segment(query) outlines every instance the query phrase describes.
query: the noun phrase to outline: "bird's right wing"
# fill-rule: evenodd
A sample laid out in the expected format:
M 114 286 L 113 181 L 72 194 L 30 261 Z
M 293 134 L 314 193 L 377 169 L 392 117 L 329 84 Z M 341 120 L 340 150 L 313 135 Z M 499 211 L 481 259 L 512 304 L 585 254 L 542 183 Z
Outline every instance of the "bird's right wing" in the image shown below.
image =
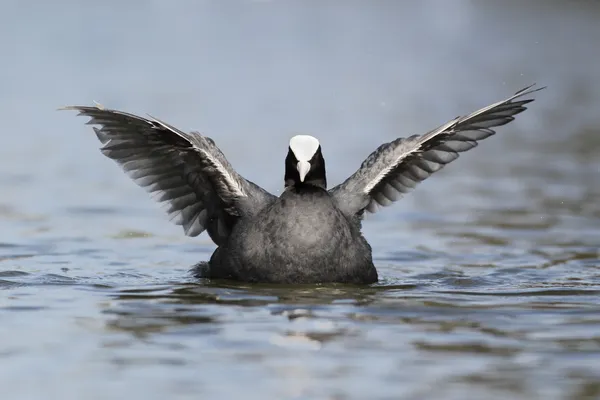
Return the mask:
M 459 117 L 423 135 L 416 135 L 405 138 L 400 138 L 382 145 L 366 158 L 359 169 L 344 182 L 329 191 L 342 210 L 349 215 L 362 214 L 364 210 L 374 213 L 381 207 L 390 205 L 412 190 L 419 183 L 457 158 L 460 152 L 464 152 L 477 146 L 477 142 L 496 133 L 492 128 L 504 125 L 514 120 L 514 116 L 526 110 L 525 105 L 533 101 L 533 99 L 519 100 L 522 98 L 544 88 L 531 89 L 533 85 L 519 91 L 507 99 L 488 106 L 463 117 Z
M 261 208 L 275 197 L 239 175 L 232 167 L 213 140 L 198 133 L 185 133 L 155 118 L 144 118 L 131 114 L 101 107 L 71 106 L 62 109 L 75 110 L 91 119 L 87 124 L 101 126 L 93 128 L 102 145 L 101 151 L 105 156 L 115 161 L 133 181 L 150 192 L 157 201 L 168 206 L 168 214 L 176 224 L 182 225 L 186 235 L 195 237 L 206 229 L 217 246 L 223 243 L 238 218 Z

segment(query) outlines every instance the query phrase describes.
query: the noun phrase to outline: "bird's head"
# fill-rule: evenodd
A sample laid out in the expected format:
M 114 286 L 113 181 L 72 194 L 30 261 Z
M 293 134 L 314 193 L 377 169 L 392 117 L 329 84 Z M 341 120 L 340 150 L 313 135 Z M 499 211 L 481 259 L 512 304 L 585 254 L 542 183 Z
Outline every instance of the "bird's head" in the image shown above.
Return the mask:
M 305 184 L 326 188 L 325 162 L 321 150 L 320 142 L 314 137 L 307 135 L 296 135 L 290 139 L 289 146 L 289 150 L 286 159 L 285 186 L 297 186 Z

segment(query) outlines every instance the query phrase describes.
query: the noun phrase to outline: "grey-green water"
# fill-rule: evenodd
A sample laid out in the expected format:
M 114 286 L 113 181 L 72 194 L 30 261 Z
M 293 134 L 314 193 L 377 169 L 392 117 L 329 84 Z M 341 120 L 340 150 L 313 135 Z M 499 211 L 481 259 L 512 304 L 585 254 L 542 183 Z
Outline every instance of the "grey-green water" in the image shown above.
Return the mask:
M 600 4 L 594 1 L 396 1 L 233 1 L 61 2 L 5 2 L 0 5 L 0 136 L 0 394 L 1 399 L 238 399 L 600 399 L 600 24 Z M 381 142 L 426 131 L 454 117 L 500 99 L 533 82 L 549 86 L 517 120 L 431 178 L 403 200 L 366 220 L 363 230 L 372 245 L 381 281 L 370 287 L 334 286 L 271 287 L 193 280 L 187 272 L 193 264 L 208 259 L 214 247 L 206 235 L 192 239 L 170 224 L 161 208 L 97 150 L 99 144 L 84 119 L 54 109 L 67 104 L 91 104 L 94 99 L 109 107 L 156 116 L 186 130 L 197 129 L 214 138 L 236 168 L 245 176 L 273 192 L 280 192 L 288 137 L 302 131 L 321 138 L 332 185 L 344 179 Z

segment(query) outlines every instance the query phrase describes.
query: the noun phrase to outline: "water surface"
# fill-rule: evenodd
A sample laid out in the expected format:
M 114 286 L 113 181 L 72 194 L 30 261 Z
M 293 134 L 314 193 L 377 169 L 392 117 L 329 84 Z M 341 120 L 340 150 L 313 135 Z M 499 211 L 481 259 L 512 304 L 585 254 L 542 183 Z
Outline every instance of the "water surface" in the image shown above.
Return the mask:
M 600 398 L 600 109 L 599 3 L 594 1 L 416 2 L 201 1 L 195 2 L 59 2 L 4 2 L 0 16 L 0 115 L 3 121 L 0 171 L 0 388 L 5 399 L 142 399 L 233 398 L 258 399 L 585 399 Z M 402 201 L 367 219 L 363 229 L 372 246 L 381 281 L 373 286 L 267 286 L 193 280 L 188 271 L 195 263 L 209 259 L 214 247 L 207 235 L 187 239 L 154 202 L 97 150 L 99 143 L 83 119 L 55 109 L 64 105 L 102 103 L 108 107 L 157 116 L 185 130 L 197 129 L 214 138 L 234 166 L 245 176 L 276 194 L 281 190 L 288 137 L 301 131 L 321 138 L 331 184 L 341 182 L 379 143 L 425 131 L 504 97 L 533 82 L 549 86 L 519 119 L 426 181 Z

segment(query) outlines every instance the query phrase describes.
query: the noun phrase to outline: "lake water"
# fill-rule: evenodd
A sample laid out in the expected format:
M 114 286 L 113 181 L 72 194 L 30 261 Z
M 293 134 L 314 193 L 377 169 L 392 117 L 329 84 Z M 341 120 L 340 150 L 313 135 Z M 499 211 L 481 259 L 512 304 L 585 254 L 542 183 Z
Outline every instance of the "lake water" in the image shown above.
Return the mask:
M 57 1 L 4 2 L 0 7 L 0 114 L 3 124 L 0 151 L 0 361 L 0 397 L 4 399 L 491 399 L 600 399 L 600 161 L 600 4 L 596 1 L 330 1 Z M 381 280 L 375 286 L 262 286 L 194 280 L 187 271 L 196 263 L 208 259 L 214 248 L 207 235 L 189 239 L 144 192 L 98 151 L 99 143 L 84 119 L 56 108 L 66 105 L 101 103 L 108 107 L 159 117 L 184 130 L 198 129 L 214 139 L 239 172 L 274 193 L 282 191 L 284 159 L 290 135 L 302 132 L 320 137 L 332 186 L 345 178 L 382 142 L 432 129 L 452 118 L 501 99 L 534 82 L 548 86 L 524 114 L 422 184 L 403 200 L 366 220 L 363 231 L 372 245 Z

